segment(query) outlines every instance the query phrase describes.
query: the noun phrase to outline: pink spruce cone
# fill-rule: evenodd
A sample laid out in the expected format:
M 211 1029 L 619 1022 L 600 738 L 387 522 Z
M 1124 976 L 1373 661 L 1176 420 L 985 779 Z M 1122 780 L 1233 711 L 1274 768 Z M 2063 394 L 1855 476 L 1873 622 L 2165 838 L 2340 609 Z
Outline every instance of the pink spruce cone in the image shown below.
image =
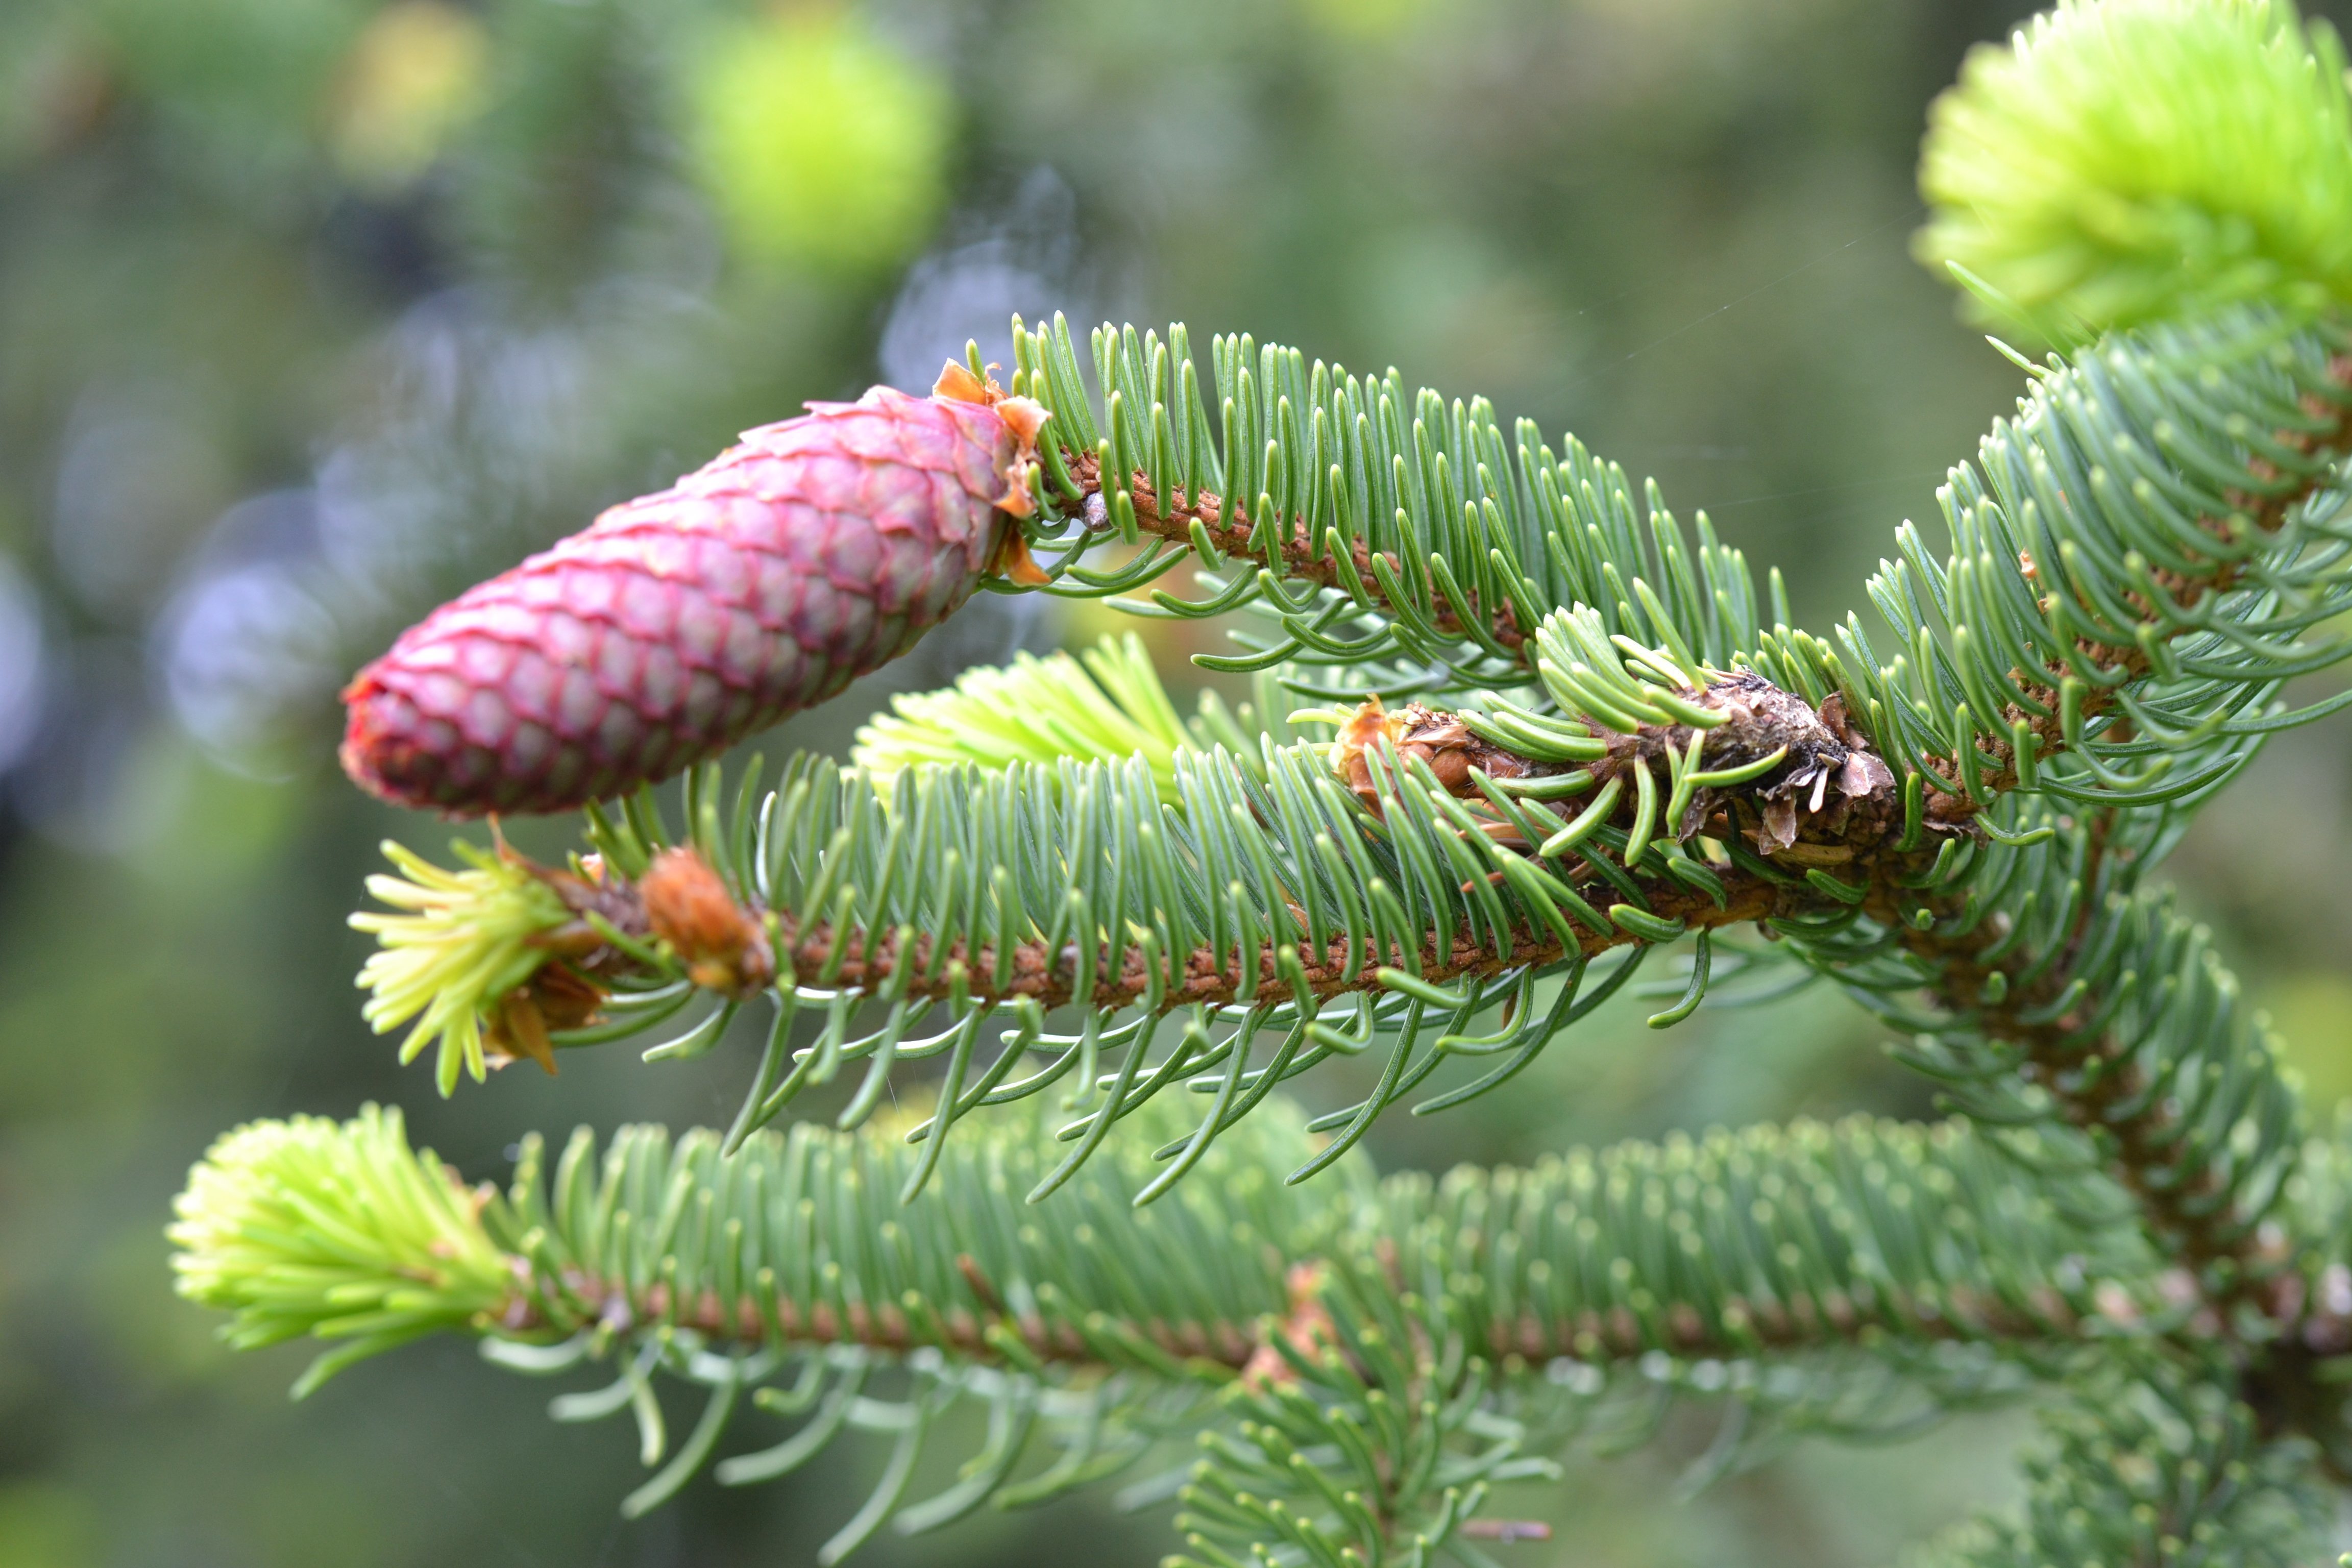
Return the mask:
M 666 490 L 606 510 L 590 527 L 434 611 L 359 673 L 343 693 L 349 717 L 341 761 L 353 781 L 381 798 L 455 816 L 562 810 L 677 773 L 896 658 L 965 601 L 988 572 L 1041 582 L 1013 520 L 1033 510 L 1024 479 L 1044 411 L 951 363 L 929 399 L 876 386 L 856 404 L 810 404 L 808 416 L 746 431 L 740 443 Z

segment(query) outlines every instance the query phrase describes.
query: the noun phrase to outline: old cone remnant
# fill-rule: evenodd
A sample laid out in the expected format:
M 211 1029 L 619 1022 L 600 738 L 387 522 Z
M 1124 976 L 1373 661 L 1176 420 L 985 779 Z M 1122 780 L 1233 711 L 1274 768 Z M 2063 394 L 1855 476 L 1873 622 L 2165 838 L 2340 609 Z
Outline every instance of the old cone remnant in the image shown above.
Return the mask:
M 952 363 L 928 399 L 877 386 L 855 404 L 810 404 L 807 416 L 747 431 L 740 443 L 668 489 L 607 510 L 588 528 L 432 612 L 349 684 L 342 763 L 354 781 L 381 798 L 461 816 L 566 809 L 677 773 L 898 657 L 965 600 L 991 571 L 1036 582 L 1016 521 L 1034 510 L 1026 477 L 1045 411 Z
M 1847 720 L 1842 697 L 1832 693 L 1818 710 L 1751 671 L 1710 675 L 1706 686 L 1679 692 L 1690 704 L 1722 716 L 1715 726 L 1647 725 L 1623 733 L 1587 721 L 1607 753 L 1582 769 L 1607 796 L 1597 821 L 1636 816 L 1641 786 L 1625 784 L 1649 773 L 1648 789 L 1685 766 L 1707 770 L 1696 778 L 1746 773 L 1737 784 L 1695 784 L 1675 822 L 1662 824 L 1663 836 L 1681 843 L 1702 834 L 1720 841 L 1738 830 L 1760 856 L 1788 855 L 1800 864 L 1817 859 L 1800 835 L 1828 842 L 1842 837 L 1853 805 L 1893 802 L 1895 776 Z M 1474 731 L 1461 715 L 1415 703 L 1391 713 L 1374 697 L 1349 716 L 1334 745 L 1335 766 L 1353 793 L 1376 816 L 1383 812 L 1374 758 L 1385 740 L 1400 763 L 1425 763 L 1439 785 L 1457 798 L 1476 804 L 1484 794 L 1477 781 L 1528 781 L 1571 771 L 1559 764 L 1536 763 Z M 1496 842 L 1524 850 L 1536 847 L 1513 825 L 1497 816 L 1485 828 Z M 1580 815 L 1580 795 L 1528 805 L 1529 809 L 1566 821 Z

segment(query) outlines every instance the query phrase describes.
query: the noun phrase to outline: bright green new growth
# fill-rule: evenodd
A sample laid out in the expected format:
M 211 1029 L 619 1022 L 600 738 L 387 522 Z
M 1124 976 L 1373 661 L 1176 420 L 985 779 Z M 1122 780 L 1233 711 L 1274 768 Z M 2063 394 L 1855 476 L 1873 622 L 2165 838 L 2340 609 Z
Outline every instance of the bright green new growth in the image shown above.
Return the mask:
M 1558 1455 L 1641 1440 L 1675 1398 L 1727 1412 L 1707 1471 L 1750 1462 L 1797 1431 L 1897 1436 L 1948 1409 L 2042 1391 L 2056 1397 L 2022 1515 L 1946 1540 L 1925 1562 L 1993 1565 L 2303 1563 L 2352 1460 L 2352 1140 L 2315 1141 L 2267 1024 L 2153 874 L 2194 816 L 2276 734 L 2352 704 L 2284 708 L 2286 682 L 2343 663 L 2352 593 L 2352 131 L 2333 36 L 2237 0 L 2072 4 L 1971 65 L 1937 109 L 1922 175 L 1935 215 L 1921 245 L 1994 311 L 2063 343 L 1939 493 L 1950 552 L 1906 524 L 1867 591 L 1886 631 L 1796 629 L 1777 574 L 1760 597 L 1741 556 L 1571 438 L 1243 336 L 1214 339 L 1203 377 L 1183 331 L 1098 330 L 1087 367 L 1065 322 L 1016 331 L 1012 389 L 1050 407 L 1029 531 L 1056 592 L 1160 616 L 1250 616 L 1219 668 L 1255 678 L 1252 701 L 1182 721 L 1132 644 L 975 674 L 869 728 L 857 760 L 688 775 L 677 830 L 649 794 L 591 814 L 572 884 L 481 854 L 456 873 L 395 851 L 369 1017 L 440 1047 L 445 1093 L 516 984 L 550 1002 L 557 1047 L 669 1031 L 649 1058 L 699 1057 L 747 1007 L 773 1010 L 741 1110 L 726 1133 L 580 1135 L 549 1174 L 531 1142 L 511 1194 L 482 1211 L 488 1265 L 410 1277 L 382 1247 L 318 1274 L 289 1259 L 345 1256 L 353 1165 L 404 1172 L 465 1210 L 460 1189 L 370 1121 L 247 1130 L 191 1182 L 182 1269 L 253 1341 L 366 1321 L 394 1279 L 517 1371 L 610 1361 L 618 1380 L 556 1403 L 563 1417 L 636 1413 L 652 1508 L 709 1462 L 746 1403 L 805 1421 L 773 1447 L 717 1465 L 723 1484 L 782 1474 L 850 1426 L 889 1436 L 883 1485 L 824 1550 L 1044 1497 L 1147 1462 L 1173 1433 L 1205 1431 L 1197 1465 L 1135 1482 L 1128 1502 L 1176 1500 L 1188 1563 L 1215 1568 L 1493 1567 L 1515 1527 L 1476 1518 L 1498 1487 L 1550 1476 Z M 1884 1022 L 1959 1121 L 1769 1128 L 1374 1184 L 1352 1151 L 1388 1107 L 1433 1113 L 1502 1086 L 1647 964 L 1661 1028 L 1731 997 L 1729 975 L 1826 979 Z M 772 946 L 761 985 L 659 934 L 639 882 L 672 847 L 690 847 Z M 985 1446 L 947 1493 L 906 1504 L 923 1446 L 956 1400 L 986 1405 Z M 1301 1126 L 1283 1086 L 1360 1054 L 1354 1101 Z M 754 1131 L 854 1065 L 843 1131 Z M 673 1449 L 653 1373 L 707 1389 L 702 1417 Z M 1152 586 L 1191 563 L 1202 598 Z
M 2342 53 L 2332 29 L 2315 23 L 2307 37 L 2289 6 L 2264 0 L 2070 0 L 2026 26 L 2010 48 L 1981 47 L 1970 55 L 1958 87 L 1937 100 L 1923 155 L 1920 184 L 1935 212 L 1917 246 L 1922 258 L 1964 269 L 1986 316 L 2063 342 L 2080 342 L 2110 328 L 2189 316 L 2218 305 L 2261 300 L 2307 310 L 2352 302 L 2352 110 L 2347 110 Z
M 370 894 L 404 913 L 358 912 L 350 917 L 352 927 L 377 935 L 381 948 L 362 967 L 356 983 L 372 992 L 362 1014 L 379 1034 L 416 1019 L 400 1048 L 404 1064 L 437 1041 L 436 1081 L 445 1096 L 454 1088 L 461 1069 L 480 1082 L 487 1074 L 481 1024 L 499 999 L 523 984 L 546 962 L 547 954 L 531 941 L 565 922 L 571 914 L 551 889 L 515 860 L 461 844 L 453 847 L 472 868 L 454 871 L 434 866 L 404 846 L 387 841 L 382 848 L 402 875 L 371 877 Z
M 236 1314 L 223 1332 L 232 1344 L 247 1349 L 304 1336 L 347 1342 L 320 1357 L 295 1386 L 299 1398 L 347 1364 L 429 1333 L 478 1331 L 514 1289 L 513 1275 L 479 1220 L 486 1194 L 470 1192 L 429 1152 L 410 1152 L 399 1111 L 370 1106 L 345 1124 L 316 1117 L 248 1123 L 221 1137 L 192 1172 L 170 1229 L 180 1294 Z
M 1255 708 L 1234 715 L 1213 690 L 1202 692 L 1195 718 L 1180 719 L 1139 637 L 1106 637 L 1078 657 L 1059 651 L 1043 658 L 1023 653 L 1007 667 L 974 667 L 948 689 L 892 697 L 892 713 L 872 719 L 858 731 L 849 762 L 885 784 L 907 768 L 965 761 L 1000 770 L 1016 762 L 1051 763 L 1065 758 L 1147 761 L 1165 801 L 1177 801 L 1175 753 L 1222 743 L 1235 751 L 1250 749 L 1259 730 Z

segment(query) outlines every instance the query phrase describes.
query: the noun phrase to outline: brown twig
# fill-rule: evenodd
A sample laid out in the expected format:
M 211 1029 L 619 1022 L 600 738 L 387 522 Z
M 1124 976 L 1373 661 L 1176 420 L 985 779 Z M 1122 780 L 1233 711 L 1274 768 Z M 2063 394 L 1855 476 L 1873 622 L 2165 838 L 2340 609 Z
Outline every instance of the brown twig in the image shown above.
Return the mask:
M 929 1324 L 918 1324 L 898 1303 L 851 1300 L 842 1309 L 823 1301 L 806 1305 L 781 1298 L 771 1319 L 749 1292 L 729 1300 L 709 1290 L 689 1301 L 672 1303 L 669 1286 L 657 1282 L 636 1291 L 602 1276 L 568 1268 L 559 1279 L 543 1279 L 520 1256 L 514 1259 L 520 1287 L 498 1320 L 500 1331 L 514 1334 L 600 1321 L 623 1331 L 646 1322 L 684 1326 L 719 1342 L 755 1345 L 780 1342 L 810 1345 L 852 1344 L 900 1354 L 927 1345 L 991 1363 L 1011 1359 L 1002 1340 L 1008 1333 L 1024 1352 L 1038 1361 L 1072 1365 L 1105 1365 L 1103 1351 L 1068 1321 L 1009 1312 L 982 1301 L 979 1311 L 961 1303 L 936 1313 Z M 1260 1349 L 1257 1325 L 1230 1321 L 1170 1322 L 1157 1319 L 1120 1321 L 1160 1354 L 1241 1370 Z

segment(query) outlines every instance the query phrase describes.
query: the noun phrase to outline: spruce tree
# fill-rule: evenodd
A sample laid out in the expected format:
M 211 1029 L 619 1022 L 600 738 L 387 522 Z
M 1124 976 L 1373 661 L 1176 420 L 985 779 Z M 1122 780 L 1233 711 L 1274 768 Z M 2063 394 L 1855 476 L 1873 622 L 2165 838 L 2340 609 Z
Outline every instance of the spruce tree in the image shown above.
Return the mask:
M 247 1124 L 194 1168 L 173 1227 L 183 1293 L 228 1313 L 231 1342 L 327 1342 L 299 1388 L 425 1334 L 472 1335 L 493 1365 L 539 1376 L 599 1366 L 604 1386 L 555 1400 L 562 1420 L 635 1414 L 649 1478 L 620 1508 L 653 1510 L 706 1468 L 724 1486 L 782 1476 L 853 1427 L 888 1445 L 881 1482 L 822 1553 L 1121 1478 L 1139 1504 L 1173 1499 L 1179 1562 L 1216 1567 L 1505 1562 L 1512 1497 L 1599 1442 L 1636 1442 L 1681 1400 L 1729 1409 L 1717 1468 L 1795 1433 L 1886 1433 L 1975 1400 L 2034 1392 L 2044 1415 L 2023 1512 L 1927 1546 L 1924 1563 L 2311 1563 L 2352 1462 L 2352 1141 L 2314 1131 L 2263 1020 L 2156 871 L 2191 818 L 2278 733 L 2352 702 L 2290 706 L 2288 682 L 2340 662 L 2352 586 L 2352 108 L 2334 34 L 2252 0 L 2082 0 L 1973 56 L 1930 120 L 1920 252 L 2004 340 L 2024 393 L 1939 490 L 1948 550 L 1906 523 L 1857 615 L 1822 637 L 1793 626 L 1783 585 L 1571 437 L 1235 334 L 1196 363 L 1186 329 L 1015 327 L 1008 384 L 971 355 L 924 399 L 885 391 L 779 426 L 437 612 L 353 683 L 346 764 L 368 788 L 459 816 L 585 801 L 580 850 L 549 866 L 499 845 L 446 868 L 397 845 L 373 891 L 368 1017 L 435 1059 L 443 1094 L 493 1063 L 650 1037 L 649 1062 L 699 1058 L 747 1010 L 769 1028 L 731 1126 L 527 1139 L 502 1190 L 409 1147 L 396 1110 Z M 1528 1167 L 1378 1177 L 1356 1145 L 1385 1110 L 1433 1113 L 1497 1089 L 1646 967 L 1671 1028 L 1732 974 L 1823 976 L 1899 1037 L 1898 1057 L 1942 1085 L 1947 1121 L 1799 1123 L 1567 1152 Z M 1253 700 L 1180 714 L 1132 640 L 974 673 L 869 725 L 854 756 L 721 769 L 719 752 L 904 648 L 975 590 L 1108 598 L 1141 616 L 1248 617 L 1216 668 L 1249 675 Z M 985 1442 L 944 1492 L 908 1495 L 927 1438 L 958 1401 L 986 1408 Z M 1381 1064 L 1360 1103 L 1307 1120 L 1281 1089 L 1336 1057 Z M 811 1085 L 857 1083 L 839 1126 L 771 1128 Z M 707 1391 L 691 1430 L 666 1431 L 656 1379 Z M 1201 597 L 1154 584 L 1191 564 Z

